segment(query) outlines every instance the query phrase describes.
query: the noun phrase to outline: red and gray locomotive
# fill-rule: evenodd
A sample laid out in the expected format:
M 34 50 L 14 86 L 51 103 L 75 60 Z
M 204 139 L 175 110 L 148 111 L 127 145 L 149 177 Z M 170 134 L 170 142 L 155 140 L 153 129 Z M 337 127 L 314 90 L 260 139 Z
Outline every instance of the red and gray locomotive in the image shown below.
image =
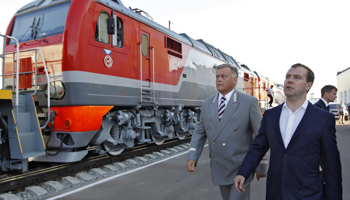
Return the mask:
M 141 10 L 126 8 L 120 0 L 37 0 L 26 5 L 17 11 L 9 24 L 4 41 L 3 89 L 0 91 L 1 113 L 0 127 L 1 131 L 1 164 L 2 170 L 20 169 L 25 170 L 28 159 L 44 162 L 72 162 L 81 160 L 87 153 L 87 146 L 96 146 L 97 153 L 117 155 L 125 149 L 141 144 L 150 143 L 162 144 L 165 140 L 190 136 L 198 120 L 202 101 L 217 92 L 215 86 L 215 66 L 224 63 L 230 63 L 239 69 L 239 78 L 236 89 L 259 98 L 262 111 L 267 100 L 265 90 L 271 82 L 264 82 L 257 72 L 253 72 L 246 66 L 241 66 L 229 55 L 202 40 L 196 40 L 185 34 L 178 34 L 156 23 Z

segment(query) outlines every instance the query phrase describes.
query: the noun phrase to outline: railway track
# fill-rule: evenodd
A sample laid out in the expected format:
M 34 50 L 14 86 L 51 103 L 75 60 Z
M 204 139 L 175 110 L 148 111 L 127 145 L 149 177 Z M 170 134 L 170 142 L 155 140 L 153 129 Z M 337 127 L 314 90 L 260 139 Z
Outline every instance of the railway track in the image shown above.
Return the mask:
M 114 156 L 98 155 L 89 155 L 81 161 L 72 163 L 57 164 L 52 166 L 45 164 L 39 165 L 38 163 L 34 163 L 40 167 L 36 166 L 27 172 L 16 174 L 8 175 L 2 175 L 2 178 L 0 178 L 0 194 L 11 191 L 12 193 L 23 190 L 26 187 L 34 185 L 38 185 L 44 182 L 48 181 L 52 181 L 58 180 L 65 176 L 70 176 L 82 171 L 86 171 L 91 169 L 100 167 L 105 165 L 123 161 L 134 157 L 141 156 L 169 148 L 186 143 L 190 142 L 191 138 L 188 137 L 182 140 L 175 139 L 165 142 L 161 145 L 157 145 L 153 144 L 149 145 L 143 145 L 130 149 L 126 150 L 122 153 L 118 155 Z M 93 148 L 91 148 L 89 152 L 93 152 Z

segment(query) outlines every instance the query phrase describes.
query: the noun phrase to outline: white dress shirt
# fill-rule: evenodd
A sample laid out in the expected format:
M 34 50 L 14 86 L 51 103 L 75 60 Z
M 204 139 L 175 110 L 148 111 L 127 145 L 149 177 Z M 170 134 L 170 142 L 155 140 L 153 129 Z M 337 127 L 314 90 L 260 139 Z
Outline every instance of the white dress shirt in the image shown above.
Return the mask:
M 304 115 L 308 105 L 308 101 L 306 99 L 305 101 L 301 107 L 300 107 L 294 112 L 291 111 L 288 107 L 286 103 L 283 105 L 279 122 L 280 124 L 280 129 L 285 148 L 287 148 L 290 141 L 295 131 Z
M 221 97 L 224 96 L 225 96 L 226 99 L 224 103 L 225 103 L 225 107 L 224 108 L 225 110 L 231 97 L 234 91 L 234 88 L 233 90 L 225 95 L 222 95 L 219 91 L 218 102 L 218 108 L 220 105 L 221 101 Z

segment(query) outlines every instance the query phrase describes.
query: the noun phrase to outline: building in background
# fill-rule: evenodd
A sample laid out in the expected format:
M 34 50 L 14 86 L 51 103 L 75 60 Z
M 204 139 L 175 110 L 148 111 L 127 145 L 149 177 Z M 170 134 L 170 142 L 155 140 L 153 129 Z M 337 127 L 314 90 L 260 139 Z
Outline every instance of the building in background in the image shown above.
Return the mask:
M 314 93 L 312 93 L 309 95 L 309 99 L 308 99 L 310 103 L 315 104 L 320 98 L 313 97 L 315 96 Z
M 342 101 L 346 104 L 350 103 L 350 67 L 346 69 L 337 73 L 337 88 L 338 90 L 337 97 L 336 101 L 339 103 Z

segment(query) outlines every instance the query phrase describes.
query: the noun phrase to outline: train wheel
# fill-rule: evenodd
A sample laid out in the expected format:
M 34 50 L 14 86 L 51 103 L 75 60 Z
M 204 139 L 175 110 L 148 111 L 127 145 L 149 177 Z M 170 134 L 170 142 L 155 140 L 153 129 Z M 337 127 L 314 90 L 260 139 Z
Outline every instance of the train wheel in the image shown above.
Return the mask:
M 181 140 L 185 139 L 186 135 L 185 133 L 180 133 L 176 132 L 177 137 Z
M 181 140 L 185 139 L 185 138 L 188 133 L 188 131 L 185 131 L 182 127 L 181 129 L 177 129 L 176 133 L 177 137 Z
M 105 149 L 108 153 L 109 154 L 115 156 L 113 155 L 118 155 L 123 152 L 124 148 L 124 146 L 122 145 L 113 145 L 110 143 L 106 142 L 104 143 L 103 144 L 103 145 Z
M 165 139 L 163 136 L 156 136 L 152 134 L 152 140 L 153 140 L 155 144 L 159 145 L 164 144 L 162 143 L 166 140 Z

